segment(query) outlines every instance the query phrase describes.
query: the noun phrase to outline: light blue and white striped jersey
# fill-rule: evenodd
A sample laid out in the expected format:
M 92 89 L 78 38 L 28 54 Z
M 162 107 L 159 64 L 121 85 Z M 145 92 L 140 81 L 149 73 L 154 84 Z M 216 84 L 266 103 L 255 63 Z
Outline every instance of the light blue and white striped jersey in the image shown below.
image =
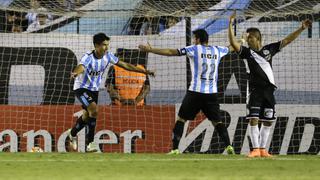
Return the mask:
M 217 93 L 218 71 L 218 66 L 222 57 L 229 53 L 229 47 L 215 46 L 192 45 L 178 50 L 180 55 L 187 55 L 190 60 L 190 66 L 192 75 L 192 79 L 188 90 L 208 94 L 213 93 Z
M 89 90 L 92 91 L 99 91 L 99 85 L 100 87 L 102 77 L 105 70 L 111 63 L 113 65 L 119 62 L 118 58 L 112 53 L 108 51 L 101 59 L 97 59 L 94 55 L 94 51 L 91 52 L 87 52 L 81 59 L 79 64 L 81 64 L 85 67 L 85 71 L 81 74 L 78 75 L 75 79 L 74 85 L 73 89 L 75 90 L 80 88 L 84 88 Z

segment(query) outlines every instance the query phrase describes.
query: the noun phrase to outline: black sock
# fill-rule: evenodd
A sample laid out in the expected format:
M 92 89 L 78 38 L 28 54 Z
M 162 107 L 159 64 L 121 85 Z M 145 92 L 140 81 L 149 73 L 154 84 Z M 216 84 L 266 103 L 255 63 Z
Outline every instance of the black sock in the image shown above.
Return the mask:
M 224 142 L 226 147 L 230 145 L 231 145 L 230 142 L 229 135 L 227 129 L 224 125 L 225 124 L 219 123 L 215 126 L 215 127 L 218 132 L 219 136 Z
M 181 138 L 183 133 L 184 126 L 184 122 L 178 121 L 175 124 L 175 126 L 173 130 L 173 137 L 172 141 L 173 145 L 173 150 L 178 149 L 178 148 L 180 141 Z
M 96 124 L 96 118 L 90 117 L 88 119 L 88 125 L 87 123 L 88 127 L 87 139 L 88 143 L 87 141 L 88 144 L 94 141 L 95 130 Z
M 74 138 L 80 130 L 85 126 L 86 122 L 84 121 L 83 120 L 81 115 L 77 120 L 75 125 L 74 126 L 71 131 L 71 134 Z

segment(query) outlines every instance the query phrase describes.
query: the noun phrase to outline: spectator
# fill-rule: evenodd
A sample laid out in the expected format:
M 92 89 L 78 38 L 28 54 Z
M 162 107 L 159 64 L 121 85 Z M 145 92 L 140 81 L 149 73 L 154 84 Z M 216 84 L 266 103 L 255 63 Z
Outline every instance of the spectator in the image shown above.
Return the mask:
M 20 12 L 11 11 L 7 11 L 6 14 L 5 24 L 6 24 L 5 32 L 21 32 L 25 30 L 26 30 L 27 26 L 27 22 L 24 18 L 24 13 Z
M 48 16 L 49 15 L 43 14 L 37 14 L 36 19 L 33 23 L 28 26 L 27 31 L 28 32 L 29 32 L 40 29 L 43 25 L 45 25 L 51 21 Z
M 30 10 L 25 17 L 28 21 L 28 25 L 30 25 L 36 21 L 37 21 L 38 13 L 37 13 L 38 11 L 43 12 L 47 12 L 47 9 L 43 7 L 41 7 L 39 2 L 36 0 L 32 0 L 30 1 L 30 5 L 31 9 Z M 48 13 L 47 18 L 48 20 L 52 20 L 53 18 L 53 16 L 49 14 Z
M 11 32 L 15 33 L 19 33 L 23 32 L 23 27 L 22 29 L 21 21 L 16 20 L 16 22 L 15 20 L 12 26 Z
M 168 17 L 167 22 L 167 28 L 169 28 L 175 25 L 178 21 L 175 17 L 170 17 L 172 16 Z
M 149 77 L 144 74 L 134 72 L 130 72 L 122 68 L 118 67 L 111 67 L 109 70 L 107 79 L 106 80 L 106 87 L 113 105 L 132 105 L 143 106 L 145 103 L 145 99 L 147 95 L 150 91 L 150 86 Z M 125 61 L 134 65 L 142 69 L 145 69 L 145 63 L 138 64 L 138 58 L 135 60 L 128 58 L 123 61 Z M 119 59 L 123 59 L 125 57 L 119 57 Z
M 164 17 L 160 17 L 159 22 L 159 32 L 161 32 L 165 30 L 166 28 L 166 18 Z
M 146 17 L 141 27 L 139 35 L 148 35 L 152 34 L 152 26 L 150 17 Z
M 67 11 L 74 10 L 76 6 L 75 1 L 76 0 L 63 0 L 63 4 L 64 6 Z

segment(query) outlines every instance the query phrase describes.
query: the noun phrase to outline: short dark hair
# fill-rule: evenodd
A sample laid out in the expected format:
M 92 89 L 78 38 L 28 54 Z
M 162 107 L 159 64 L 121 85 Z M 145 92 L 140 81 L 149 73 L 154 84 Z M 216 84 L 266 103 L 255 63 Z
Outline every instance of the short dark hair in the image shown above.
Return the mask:
M 95 34 L 93 37 L 93 44 L 95 45 L 96 44 L 100 44 L 104 41 L 106 40 L 109 41 L 110 40 L 110 36 L 109 38 L 106 34 L 102 33 L 97 33 L 99 34 Z
M 193 30 L 193 34 L 194 34 L 196 38 L 200 39 L 200 43 L 202 44 L 204 43 L 208 43 L 208 38 L 209 40 L 208 33 L 203 29 L 198 29 L 194 31 Z
M 245 31 L 248 33 L 253 33 L 257 35 L 257 39 L 261 42 L 262 41 L 262 37 L 261 33 L 259 29 L 254 27 L 250 27 L 252 28 L 249 28 Z

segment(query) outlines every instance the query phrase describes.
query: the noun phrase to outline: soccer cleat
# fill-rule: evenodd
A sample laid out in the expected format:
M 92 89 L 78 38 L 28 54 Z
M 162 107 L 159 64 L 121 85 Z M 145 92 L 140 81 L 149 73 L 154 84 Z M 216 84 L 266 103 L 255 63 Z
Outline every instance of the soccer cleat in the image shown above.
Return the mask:
M 256 157 L 260 157 L 260 151 L 257 147 L 256 149 L 253 149 L 253 151 L 251 151 L 249 155 L 246 157 L 252 158 Z
M 225 149 L 227 153 L 227 154 L 231 155 L 235 155 L 235 153 L 234 148 L 230 145 L 228 145 Z
M 77 137 L 73 137 L 71 134 L 71 129 L 68 129 L 68 138 L 70 139 L 70 143 L 71 145 L 73 150 L 76 151 L 77 151 L 77 146 L 78 148 L 77 141 Z
M 86 152 L 98 152 L 98 147 L 96 143 L 92 142 L 88 144 L 86 150 Z
M 172 150 L 168 153 L 166 154 L 170 155 L 179 154 L 183 154 L 178 150 L 180 149 L 174 149 L 176 150 Z
M 260 156 L 263 157 L 274 157 L 272 155 L 268 153 L 269 152 L 264 149 L 260 149 Z

